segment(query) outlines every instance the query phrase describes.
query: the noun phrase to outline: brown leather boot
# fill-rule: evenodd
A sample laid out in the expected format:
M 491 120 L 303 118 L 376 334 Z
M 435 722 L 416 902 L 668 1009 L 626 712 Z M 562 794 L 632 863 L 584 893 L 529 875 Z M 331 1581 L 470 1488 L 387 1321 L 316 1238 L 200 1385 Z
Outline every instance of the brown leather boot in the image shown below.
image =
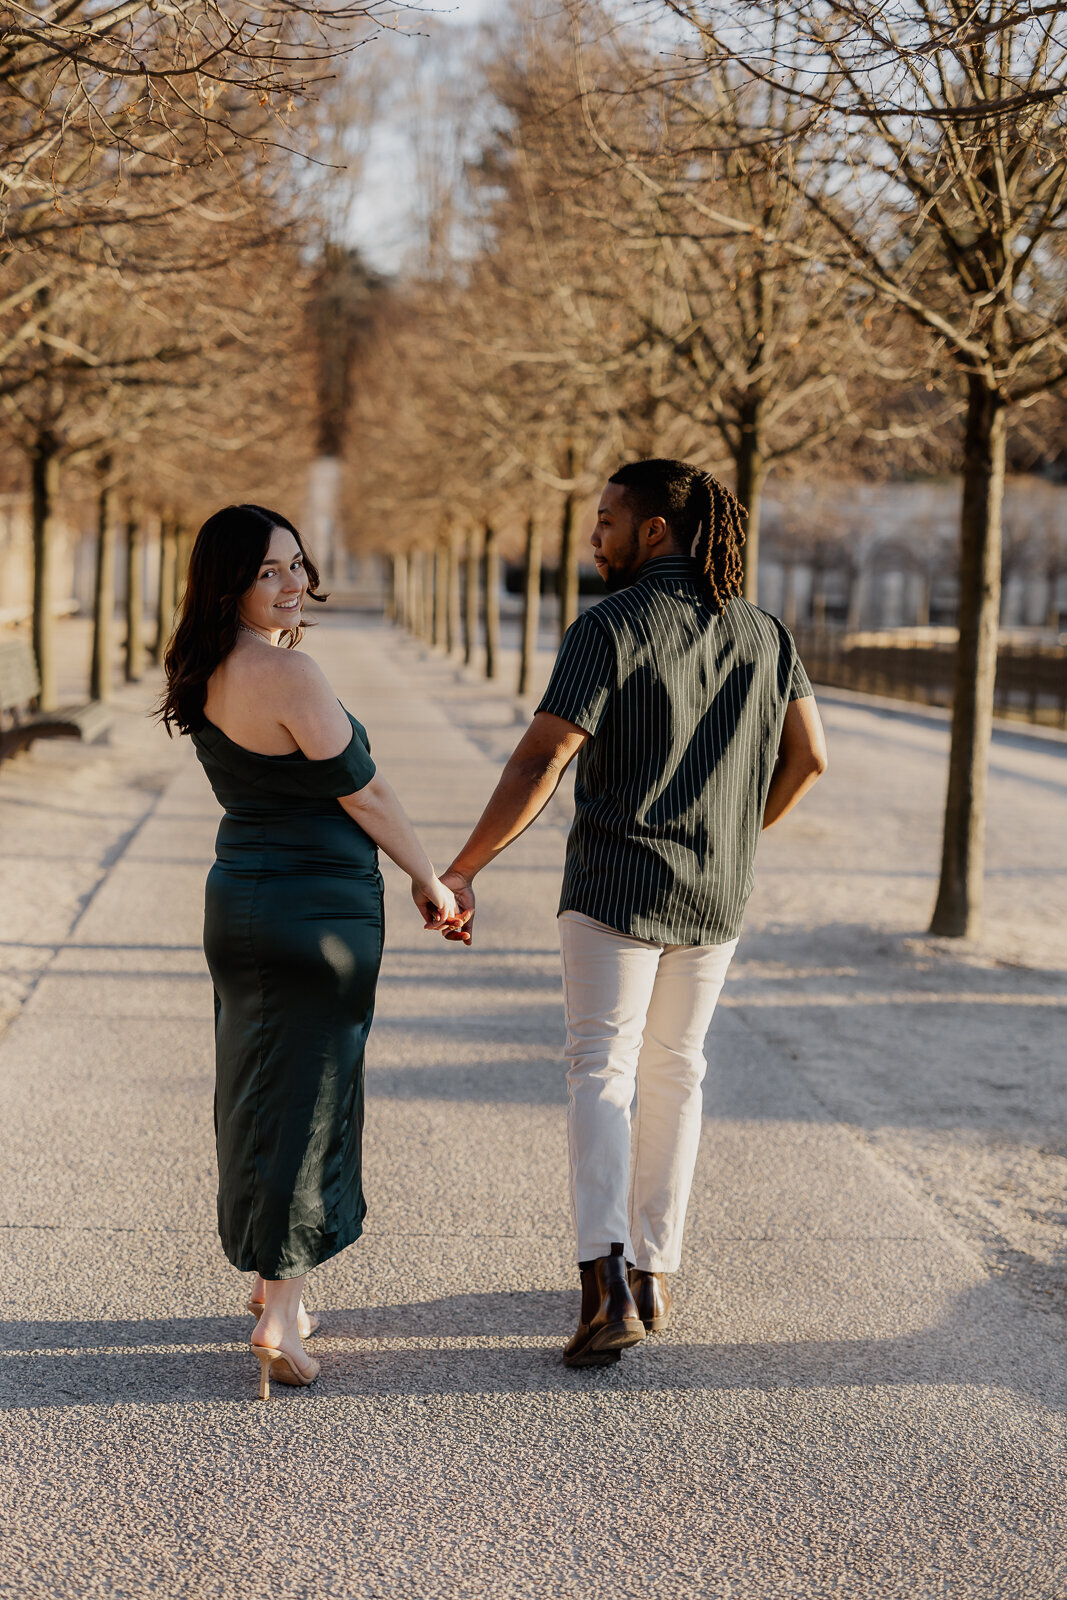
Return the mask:
M 628 1284 L 622 1244 L 612 1244 L 610 1256 L 599 1258 L 582 1271 L 582 1301 L 578 1330 L 564 1349 L 563 1362 L 570 1367 L 600 1366 L 618 1359 L 622 1349 L 644 1340 L 645 1332 Z
M 665 1274 L 629 1268 L 629 1282 L 644 1328 L 650 1332 L 662 1332 L 669 1324 L 671 1309 L 671 1297 L 667 1287 Z

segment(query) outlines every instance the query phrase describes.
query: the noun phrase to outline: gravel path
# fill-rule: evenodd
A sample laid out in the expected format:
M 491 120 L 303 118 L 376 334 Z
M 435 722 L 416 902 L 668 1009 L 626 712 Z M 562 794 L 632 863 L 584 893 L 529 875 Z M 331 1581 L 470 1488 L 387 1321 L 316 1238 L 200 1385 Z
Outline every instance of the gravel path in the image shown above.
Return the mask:
M 476 948 L 465 952 L 423 933 L 391 871 L 388 946 L 368 1071 L 367 1237 L 316 1275 L 324 1380 L 259 1406 L 240 1283 L 214 1241 L 210 996 L 199 945 L 201 895 L 218 814 L 196 763 L 143 718 L 151 685 L 124 689 L 111 747 L 42 746 L 0 769 L 4 898 L 0 1112 L 7 1137 L 0 1216 L 5 1263 L 0 1456 L 3 1596 L 487 1596 L 1026 1597 L 1065 1594 L 1063 1050 L 1066 751 L 1020 739 L 997 743 L 992 786 L 988 944 L 973 950 L 926 940 L 944 769 L 944 725 L 825 697 L 833 770 L 799 813 L 765 838 L 747 931 L 710 1042 L 707 1116 L 674 1327 L 606 1370 L 570 1374 L 557 1359 L 577 1309 L 565 1189 L 560 1001 L 554 911 L 567 817 L 566 797 L 485 876 Z M 441 860 L 464 834 L 517 733 L 513 702 L 373 623 L 337 619 L 316 630 L 313 646 Z

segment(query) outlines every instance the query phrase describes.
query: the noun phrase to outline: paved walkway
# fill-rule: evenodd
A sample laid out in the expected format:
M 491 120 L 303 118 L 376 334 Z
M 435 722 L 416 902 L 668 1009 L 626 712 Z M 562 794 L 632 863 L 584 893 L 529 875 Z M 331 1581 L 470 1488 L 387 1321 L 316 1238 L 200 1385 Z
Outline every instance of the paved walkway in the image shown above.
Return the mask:
M 468 952 L 422 933 L 396 873 L 389 873 L 388 950 L 370 1051 L 366 1156 L 370 1211 L 366 1239 L 316 1274 L 313 1302 L 324 1314 L 321 1384 L 257 1405 L 241 1282 L 222 1258 L 213 1231 L 210 992 L 199 947 L 202 886 L 218 815 L 196 762 L 143 722 L 144 689 L 124 690 L 114 750 L 31 754 L 0 772 L 0 818 L 13 926 L 4 926 L 10 1024 L 0 1040 L 0 1120 L 5 1131 L 0 1594 L 13 1596 L 572 1597 L 1050 1597 L 1065 1593 L 1064 1326 L 1058 1315 L 1064 1217 L 1027 1222 L 1062 1161 L 1062 950 L 1016 902 L 1051 908 L 1067 870 L 1061 824 L 1067 760 L 1025 741 L 997 748 L 991 852 L 998 944 L 964 953 L 916 938 L 928 909 L 943 769 L 942 728 L 827 701 L 834 771 L 803 812 L 766 840 L 748 936 L 712 1036 L 705 1130 L 673 1330 L 606 1370 L 568 1374 L 558 1360 L 577 1308 L 566 1203 L 560 1001 L 554 911 L 567 814 L 562 802 L 485 876 L 476 948 Z M 367 722 L 378 758 L 442 862 L 476 813 L 515 734 L 513 706 L 376 624 L 320 627 L 313 644 L 345 701 Z

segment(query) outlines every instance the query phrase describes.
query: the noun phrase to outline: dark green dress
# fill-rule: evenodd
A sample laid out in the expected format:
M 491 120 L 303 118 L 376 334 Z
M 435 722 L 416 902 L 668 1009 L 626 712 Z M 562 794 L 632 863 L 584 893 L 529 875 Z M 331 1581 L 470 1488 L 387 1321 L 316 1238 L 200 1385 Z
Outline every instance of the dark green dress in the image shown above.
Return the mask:
M 372 1018 L 384 934 L 383 891 L 375 844 L 336 801 L 364 786 L 375 773 L 365 730 L 352 717 L 352 738 L 346 750 L 331 760 L 310 761 L 299 752 L 279 757 L 258 755 L 236 744 L 208 721 L 191 737 L 224 814 L 216 841 L 217 859 L 207 878 L 204 947 L 215 991 L 216 1078 L 215 1121 L 219 1172 L 218 1221 L 223 1248 L 234 1266 L 274 1280 L 301 1275 L 359 1238 L 366 1209 L 361 1180 L 364 1049 Z

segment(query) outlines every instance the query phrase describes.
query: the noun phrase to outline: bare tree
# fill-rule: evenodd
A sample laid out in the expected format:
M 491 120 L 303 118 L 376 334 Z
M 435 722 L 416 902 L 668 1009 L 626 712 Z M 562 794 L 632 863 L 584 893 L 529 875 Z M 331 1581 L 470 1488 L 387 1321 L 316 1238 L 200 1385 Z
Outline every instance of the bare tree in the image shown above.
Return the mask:
M 110 226 L 116 218 L 139 223 L 172 212 L 190 193 L 176 185 L 169 200 L 155 178 L 189 176 L 208 192 L 217 185 L 211 166 L 242 142 L 277 148 L 293 143 L 293 113 L 332 72 L 335 61 L 390 21 L 381 0 L 344 0 L 329 5 L 310 0 L 268 0 L 254 9 L 180 0 L 159 7 L 153 0 L 124 0 L 102 8 L 88 0 L 70 0 L 59 8 L 10 7 L 0 23 L 0 208 L 7 248 L 94 226 Z M 393 17 L 404 7 L 390 4 Z
M 972 936 L 980 930 L 987 762 L 992 720 L 1001 553 L 1001 514 L 1009 417 L 1067 379 L 1067 279 L 1062 240 L 1067 221 L 1067 4 L 1021 7 L 1012 0 L 988 0 L 978 9 L 952 0 L 900 0 L 868 11 L 845 0 L 803 0 L 794 6 L 754 0 L 743 7 L 663 0 L 663 9 L 684 22 L 698 42 L 708 72 L 731 60 L 751 85 L 751 137 L 776 144 L 779 130 L 762 122 L 762 94 L 786 95 L 829 140 L 818 160 L 781 163 L 786 179 L 829 231 L 832 246 L 785 242 L 798 260 L 824 259 L 910 318 L 955 368 L 967 404 L 963 436 L 959 633 L 941 875 L 931 931 L 948 936 Z M 736 208 L 722 207 L 723 216 L 741 232 L 753 227 Z
M 473 665 L 477 648 L 481 550 L 481 537 L 476 525 L 468 529 L 464 574 L 464 665 Z
M 139 682 L 143 672 L 145 635 L 144 624 L 144 567 L 145 545 L 142 513 L 135 501 L 127 503 L 125 520 L 126 568 L 126 619 L 124 675 L 127 682 Z
M 618 188 L 596 219 L 614 230 L 621 246 L 639 251 L 647 280 L 659 289 L 630 301 L 647 337 L 647 359 L 666 349 L 676 381 L 662 385 L 667 402 L 706 435 L 710 428 L 733 466 L 736 491 L 747 511 L 743 593 L 756 600 L 761 504 L 766 476 L 857 424 L 850 380 L 877 360 L 871 346 L 871 292 L 814 257 L 823 223 L 779 169 L 779 147 L 753 140 L 747 121 L 751 108 L 739 92 L 741 73 L 728 63 L 709 64 L 701 74 L 667 73 L 643 34 L 635 44 L 595 5 L 574 5 L 576 76 L 589 144 L 612 167 Z M 810 161 L 825 135 L 788 96 L 773 85 L 762 88 L 760 112 L 796 161 Z M 576 210 L 591 215 L 590 186 L 575 190 Z M 614 41 L 611 52 L 588 42 L 593 27 Z
M 116 533 L 114 520 L 112 466 L 110 457 L 105 453 L 95 462 L 98 477 L 97 498 L 96 557 L 94 596 L 93 638 L 90 675 L 90 695 L 94 700 L 108 701 L 112 691 L 112 662 L 114 646 L 115 568 Z
M 156 614 L 156 627 L 152 651 L 152 662 L 157 666 L 162 664 L 165 651 L 173 630 L 177 553 L 177 532 L 170 509 L 165 509 L 160 516 L 159 551 Z
M 7 362 L 0 390 L 0 415 L 31 463 L 35 560 L 34 642 L 42 681 L 41 704 L 54 705 L 53 609 L 54 522 L 61 471 L 106 456 L 110 481 L 103 498 L 129 478 L 138 447 L 151 457 L 151 502 L 157 504 L 169 454 L 214 413 L 223 412 L 204 430 L 215 451 L 239 418 L 246 439 L 263 407 L 262 397 L 241 406 L 240 381 L 278 350 L 293 322 L 292 295 L 302 275 L 284 235 L 287 216 L 269 217 L 270 187 L 262 173 L 257 184 L 257 222 L 251 235 L 243 222 L 229 233 L 219 218 L 182 217 L 180 225 L 153 227 L 157 256 L 150 270 L 136 262 L 129 268 L 122 244 L 135 229 L 117 226 L 88 238 L 66 257 L 42 248 L 37 255 L 48 263 L 48 282 L 32 287 L 36 260 L 21 254 L 8 265 L 32 293 L 13 294 L 0 309 L 0 346 L 6 341 Z M 138 518 L 129 517 L 128 674 L 139 675 L 143 647 L 137 575 L 143 564 Z M 110 508 L 100 521 L 102 575 L 96 602 L 97 632 L 107 633 Z M 106 638 L 94 654 L 94 683 L 105 685 L 110 659 Z M 244 268 L 254 239 L 257 271 L 251 278 Z M 181 494 L 189 497 L 186 471 Z
M 517 692 L 520 697 L 526 695 L 530 689 L 538 641 L 542 568 L 542 536 L 537 518 L 532 515 L 527 519 L 524 561 L 522 625 L 520 659 Z
M 485 530 L 484 558 L 485 578 L 484 583 L 485 605 L 486 670 L 486 677 L 492 681 L 498 674 L 500 651 L 500 561 L 498 534 L 492 524 L 487 524 Z

